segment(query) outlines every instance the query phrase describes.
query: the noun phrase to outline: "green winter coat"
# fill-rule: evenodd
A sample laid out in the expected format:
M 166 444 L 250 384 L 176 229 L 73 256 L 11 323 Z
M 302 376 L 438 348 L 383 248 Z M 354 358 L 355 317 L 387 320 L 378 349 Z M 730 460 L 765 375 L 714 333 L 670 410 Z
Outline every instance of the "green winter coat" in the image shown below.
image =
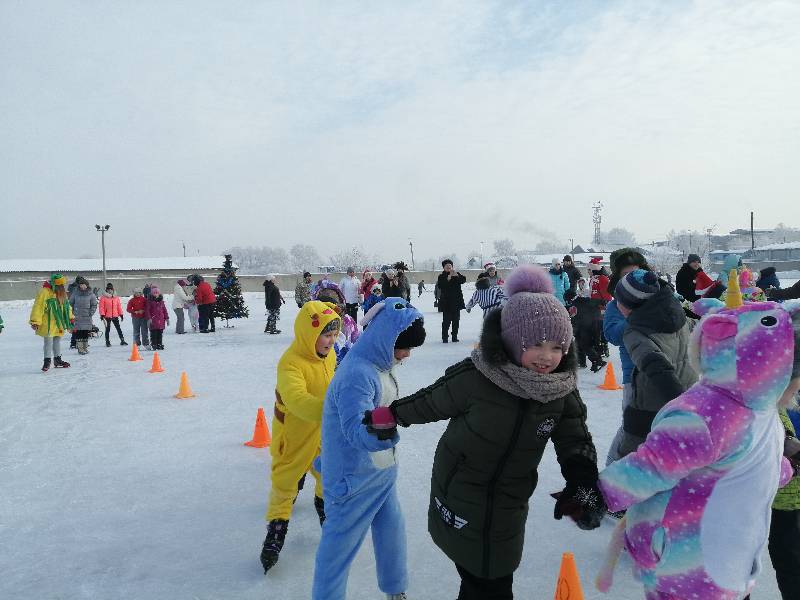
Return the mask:
M 795 477 L 785 486 L 778 491 L 773 504 L 773 508 L 777 510 L 788 511 L 800 510 L 800 477 Z M 793 435 L 796 435 L 793 425 L 787 414 L 785 409 L 781 409 L 779 414 L 783 425 L 786 430 Z
M 544 403 L 513 395 L 489 380 L 469 358 L 447 369 L 443 377 L 429 387 L 393 403 L 392 410 L 401 426 L 451 419 L 436 448 L 431 481 L 428 527 L 433 540 L 451 560 L 475 575 L 486 578 L 496 578 L 512 574 L 519 565 L 522 554 L 529 499 L 537 486 L 537 468 L 549 440 L 553 441 L 563 475 L 567 480 L 592 485 L 597 479 L 596 452 L 586 425 L 586 409 L 576 389 L 559 398 Z M 485 321 L 480 350 L 487 361 L 507 361 L 499 336 L 500 311 L 495 311 Z M 559 371 L 576 368 L 572 350 L 559 367 Z

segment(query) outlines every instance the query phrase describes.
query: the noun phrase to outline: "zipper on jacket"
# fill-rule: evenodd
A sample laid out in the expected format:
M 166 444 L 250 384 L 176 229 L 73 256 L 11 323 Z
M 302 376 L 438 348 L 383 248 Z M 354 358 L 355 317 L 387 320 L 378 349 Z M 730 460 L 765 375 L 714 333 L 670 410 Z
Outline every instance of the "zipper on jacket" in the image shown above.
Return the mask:
M 489 539 L 492 521 L 495 488 L 500 475 L 518 440 L 524 418 L 525 407 L 523 405 L 522 401 L 519 400 L 515 425 L 509 444 L 500 460 L 496 469 L 489 483 L 487 491 L 487 501 L 484 521 L 483 540 L 483 577 L 488 578 L 489 574 L 490 545 Z

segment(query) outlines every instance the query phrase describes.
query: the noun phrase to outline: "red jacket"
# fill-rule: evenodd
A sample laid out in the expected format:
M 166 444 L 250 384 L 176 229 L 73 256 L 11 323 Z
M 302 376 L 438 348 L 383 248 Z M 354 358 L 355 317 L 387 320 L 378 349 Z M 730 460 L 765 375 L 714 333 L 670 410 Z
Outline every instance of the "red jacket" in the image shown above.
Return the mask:
M 146 297 L 142 296 L 137 297 L 131 297 L 126 306 L 126 311 L 134 317 L 139 318 L 145 318 Z
M 607 302 L 611 301 L 614 298 L 608 293 L 609 278 L 604 275 L 593 275 L 590 280 L 591 299 L 600 300 Z
M 217 300 L 217 299 L 209 283 L 205 281 L 201 281 L 197 286 L 194 293 L 195 301 L 197 305 L 214 304 Z

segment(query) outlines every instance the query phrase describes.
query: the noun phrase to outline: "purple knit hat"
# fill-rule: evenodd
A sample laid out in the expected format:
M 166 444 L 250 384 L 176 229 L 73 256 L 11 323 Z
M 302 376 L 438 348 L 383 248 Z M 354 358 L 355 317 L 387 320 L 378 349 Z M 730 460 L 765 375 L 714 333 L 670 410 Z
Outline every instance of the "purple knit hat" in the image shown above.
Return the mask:
M 565 354 L 571 345 L 573 335 L 571 321 L 565 308 L 553 294 L 553 286 L 549 274 L 542 267 L 531 265 L 523 265 L 513 270 L 505 282 L 505 291 L 510 300 L 502 307 L 501 318 L 501 336 L 505 349 L 516 364 L 520 364 L 522 355 L 528 348 L 545 341 L 560 343 Z

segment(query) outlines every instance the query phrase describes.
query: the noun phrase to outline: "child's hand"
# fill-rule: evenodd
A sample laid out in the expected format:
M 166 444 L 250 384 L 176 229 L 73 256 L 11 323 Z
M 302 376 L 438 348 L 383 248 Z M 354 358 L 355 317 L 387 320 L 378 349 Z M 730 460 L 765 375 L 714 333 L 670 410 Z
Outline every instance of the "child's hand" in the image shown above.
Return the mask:
M 394 438 L 397 434 L 397 422 L 390 408 L 388 407 L 378 407 L 370 411 L 365 411 L 362 423 L 366 426 L 369 433 L 376 436 L 380 440 L 388 440 Z
M 574 520 L 580 529 L 589 530 L 599 527 L 607 508 L 601 493 L 596 485 L 577 485 L 568 482 L 564 490 L 558 496 L 554 512 L 554 519 L 559 520 L 564 516 L 568 516 Z

